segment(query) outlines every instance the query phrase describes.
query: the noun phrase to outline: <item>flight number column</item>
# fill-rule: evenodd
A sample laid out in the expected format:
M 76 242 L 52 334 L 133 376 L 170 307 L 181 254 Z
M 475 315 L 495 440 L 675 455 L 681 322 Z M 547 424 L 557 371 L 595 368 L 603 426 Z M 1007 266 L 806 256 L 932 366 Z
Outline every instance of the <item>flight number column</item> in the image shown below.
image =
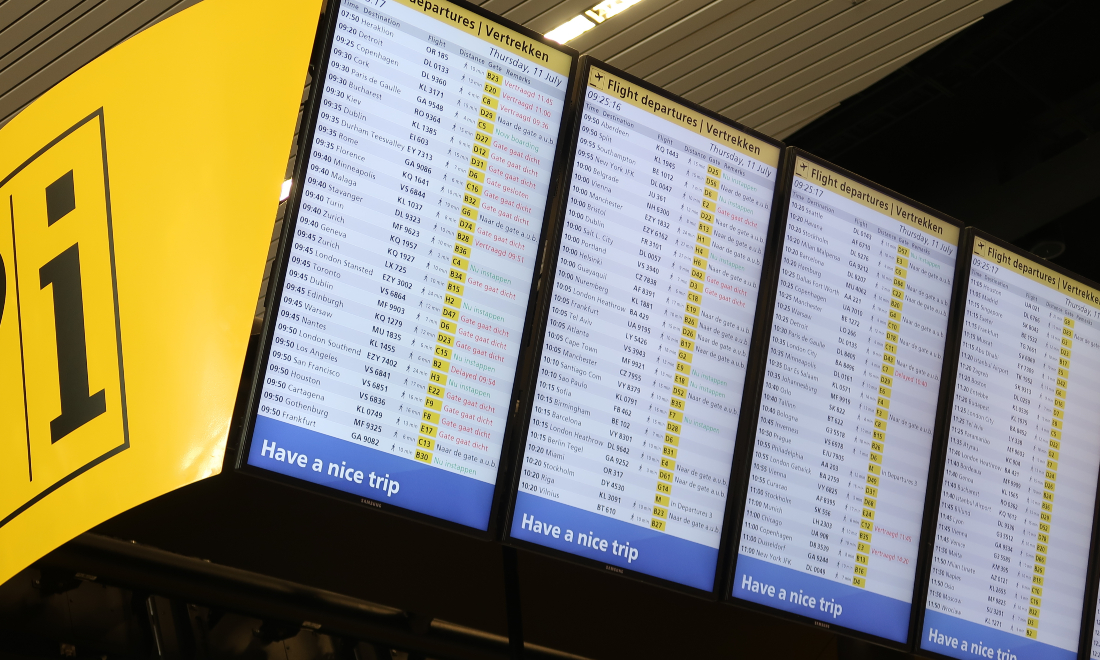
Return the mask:
M 482 188 L 485 184 L 485 172 L 488 168 L 489 150 L 492 144 L 493 120 L 499 107 L 500 86 L 504 77 L 490 69 L 486 75 L 477 125 L 460 214 L 444 297 L 444 304 L 436 336 L 436 341 L 429 380 L 414 459 L 431 465 L 436 442 L 453 352 L 460 313 L 481 199 Z

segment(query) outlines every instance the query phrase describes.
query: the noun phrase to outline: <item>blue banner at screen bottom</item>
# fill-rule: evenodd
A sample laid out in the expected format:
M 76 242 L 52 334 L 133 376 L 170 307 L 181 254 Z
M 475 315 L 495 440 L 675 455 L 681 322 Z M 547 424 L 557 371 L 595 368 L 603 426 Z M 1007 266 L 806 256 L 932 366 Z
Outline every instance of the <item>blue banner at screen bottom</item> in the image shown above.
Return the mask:
M 738 554 L 732 593 L 734 597 L 808 617 L 821 621 L 905 644 L 908 637 L 911 607 L 910 603 L 816 576 L 744 555 Z
M 707 591 L 713 591 L 718 553 L 717 549 L 636 525 L 521 492 L 517 497 L 510 534 L 514 538 L 651 576 Z
M 373 500 L 481 530 L 487 530 L 495 485 L 333 437 L 258 415 L 247 461 L 249 465 Z
M 968 660 L 974 658 L 990 658 L 994 660 L 1076 660 L 1077 653 L 984 625 L 971 622 L 939 612 L 926 610 L 923 629 L 918 644 L 919 648 L 952 657 Z

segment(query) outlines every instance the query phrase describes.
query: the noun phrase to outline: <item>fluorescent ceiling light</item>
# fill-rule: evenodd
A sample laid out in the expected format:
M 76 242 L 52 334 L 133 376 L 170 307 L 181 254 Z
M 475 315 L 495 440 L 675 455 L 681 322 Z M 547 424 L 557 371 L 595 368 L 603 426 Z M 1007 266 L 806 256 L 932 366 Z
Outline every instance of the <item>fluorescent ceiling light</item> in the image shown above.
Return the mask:
M 622 12 L 641 1 L 642 0 L 608 0 L 593 7 L 585 12 L 586 15 L 597 23 L 601 23 L 606 20 Z
M 545 34 L 547 38 L 564 44 L 636 4 L 642 0 L 606 0 Z
M 280 201 L 284 201 L 289 197 L 291 189 L 292 183 L 292 179 L 286 179 L 282 184 L 281 188 Z
M 569 21 L 545 34 L 547 38 L 558 42 L 564 44 L 596 26 L 583 15 L 578 15 Z

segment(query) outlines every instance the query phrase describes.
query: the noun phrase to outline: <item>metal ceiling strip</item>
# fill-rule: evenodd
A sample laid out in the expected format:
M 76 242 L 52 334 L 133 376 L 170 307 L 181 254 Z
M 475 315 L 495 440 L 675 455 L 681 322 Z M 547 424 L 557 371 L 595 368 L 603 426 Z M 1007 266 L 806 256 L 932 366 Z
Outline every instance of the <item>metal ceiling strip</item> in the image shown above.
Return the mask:
M 141 27 L 123 39 L 124 40 L 130 38 L 154 25 L 159 22 L 201 1 L 202 0 L 168 0 L 169 6 L 163 8 L 158 15 L 148 21 Z M 148 0 L 140 0 L 144 2 Z M 322 0 L 323 2 L 328 0 Z
M 48 40 L 55 34 L 103 2 L 105 0 L 52 0 L 38 6 L 35 11 L 29 12 L 6 29 L 0 32 L 0 73 L 28 52 L 36 48 Z
M 73 61 L 73 50 L 86 44 L 91 36 L 101 32 L 122 14 L 141 0 L 86 0 L 76 10 L 78 15 L 63 17 L 40 34 L 41 41 L 32 42 L 34 46 L 12 54 L 14 59 L 0 71 L 0 86 L 5 92 L 0 98 L 0 115 L 13 100 L 20 107 L 29 102 L 87 62 L 118 42 L 118 38 L 106 43 L 96 52 L 89 52 L 86 48 L 80 51 L 86 55 L 68 67 L 57 66 L 58 61 L 66 60 Z M 51 68 L 53 75 L 48 75 L 44 78 L 38 78 L 47 67 Z M 81 13 L 82 8 L 89 9 Z M 58 74 L 64 68 L 64 74 Z
M 4 122 L 39 95 L 85 64 L 156 19 L 167 8 L 184 4 L 187 0 L 108 0 L 69 25 L 0 74 L 0 90 L 5 90 L 0 97 L 0 123 Z
M 869 87 L 943 41 L 937 40 L 930 43 L 923 44 L 914 50 L 883 64 L 876 69 L 846 83 L 829 89 L 819 96 L 787 110 L 762 122 L 759 126 L 766 126 L 769 135 L 776 137 L 781 134 L 788 136 L 842 104 L 836 98 L 844 99 Z M 949 38 L 950 34 L 943 38 Z
M 41 4 L 48 0 L 39 0 L 36 2 L 0 2 L 0 36 L 5 29 L 28 14 L 36 10 Z
M 599 38 L 598 42 L 591 47 L 591 53 L 606 61 L 610 61 L 623 52 L 651 39 L 669 27 L 694 14 L 709 4 L 713 4 L 712 0 L 667 0 L 663 2 L 646 1 L 609 21 L 607 25 L 596 28 L 593 33 L 602 28 L 606 29 L 600 35 L 593 34 L 593 39 Z M 624 17 L 634 18 L 630 23 L 619 21 Z M 636 12 L 631 17 L 630 12 Z
M 772 42 L 770 48 L 749 60 L 732 67 L 706 84 L 688 91 L 686 95 L 711 107 L 723 107 L 752 95 L 775 83 L 846 51 L 855 45 L 884 32 L 895 29 L 897 23 L 932 5 L 958 4 L 959 0 L 906 0 L 899 2 L 888 0 L 869 0 L 821 21 L 817 15 L 808 23 L 798 19 L 798 27 L 802 28 L 796 35 L 781 29 L 760 42 Z
M 482 8 L 503 16 L 509 11 L 522 4 L 528 0 L 483 0 L 477 3 Z
M 869 86 L 940 43 L 980 20 L 982 15 L 970 10 L 970 19 L 961 24 L 945 19 L 940 24 L 929 26 L 921 32 L 937 31 L 938 35 L 930 39 L 927 34 L 916 35 L 911 39 L 901 39 L 855 63 L 830 75 L 819 84 L 809 85 L 745 117 L 754 125 L 767 126 L 771 129 L 778 129 L 785 123 L 794 124 L 801 118 L 798 109 L 804 107 L 810 108 L 815 103 L 822 105 L 835 103 Z M 875 63 L 870 67 L 864 66 L 868 62 Z M 950 25 L 950 29 L 941 30 Z M 854 71 L 860 72 L 853 76 Z
M 789 127 L 780 129 L 776 132 L 781 133 L 785 136 L 793 134 L 802 127 L 840 106 L 840 103 L 834 103 L 833 105 L 825 107 L 824 109 L 813 113 L 802 120 Z M 779 140 L 778 135 L 772 135 Z M 816 103 L 813 108 L 817 108 Z
M 646 66 L 659 66 L 646 78 L 673 91 L 686 91 L 715 76 L 711 71 L 720 73 L 752 57 L 751 53 L 762 52 L 769 47 L 760 41 L 761 37 L 801 15 L 807 7 L 805 0 L 755 0 L 738 11 L 705 28 L 688 40 L 691 50 L 682 53 L 674 60 L 662 62 L 663 56 L 656 56 L 646 61 Z
M 534 0 L 530 0 L 523 6 L 532 5 L 538 6 L 538 12 L 529 14 L 516 12 L 508 14 L 508 18 L 522 22 L 529 28 L 541 33 L 545 33 L 550 31 L 575 17 L 597 3 L 597 0 L 564 0 L 557 2 L 550 2 Z M 594 29 L 607 29 L 604 24 Z
M 817 90 L 839 85 L 878 67 L 883 62 L 928 43 L 984 14 L 982 0 L 973 0 L 960 7 L 960 0 L 941 0 L 933 5 L 902 20 L 883 26 L 857 41 L 847 41 L 848 45 L 819 60 L 816 52 L 806 54 L 814 59 L 812 65 L 797 67 L 798 61 L 789 61 L 745 84 L 740 84 L 708 100 L 708 107 L 721 109 L 732 116 L 758 119 L 757 111 L 778 103 L 791 108 L 791 97 L 806 98 Z
M 842 101 L 867 88 L 943 42 L 981 20 L 981 16 L 931 42 L 925 44 L 849 82 L 831 89 L 827 92 L 797 107 L 791 109 L 761 124 L 775 136 L 781 135 L 788 136 L 814 120 L 840 105 Z
M 540 33 L 544 33 L 557 27 L 595 4 L 599 0 L 473 0 L 474 4 L 525 26 Z
M 609 57 L 609 62 L 636 75 L 648 75 L 671 61 L 689 53 L 698 51 L 703 33 L 708 30 L 714 31 L 715 39 L 727 32 L 722 30 L 715 30 L 715 24 L 747 5 L 752 4 L 754 0 L 713 0 L 649 36 Z
M 675 5 L 679 0 L 645 0 L 639 4 L 615 16 L 604 23 L 578 37 L 569 44 L 580 52 L 590 54 L 603 60 L 608 51 L 605 45 L 610 41 L 616 40 L 618 35 L 631 32 L 631 28 L 661 12 L 671 5 Z M 648 34 L 643 27 L 641 33 L 636 33 L 639 38 Z M 617 51 L 611 49 L 612 54 Z

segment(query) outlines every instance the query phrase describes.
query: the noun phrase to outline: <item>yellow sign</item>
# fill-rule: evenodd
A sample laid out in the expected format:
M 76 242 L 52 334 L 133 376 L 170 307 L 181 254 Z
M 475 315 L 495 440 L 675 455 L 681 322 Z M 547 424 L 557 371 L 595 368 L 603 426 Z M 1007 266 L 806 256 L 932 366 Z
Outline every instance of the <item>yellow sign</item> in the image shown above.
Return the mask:
M 63 81 L 0 130 L 0 583 L 64 542 L 112 516 L 169 491 L 220 472 L 231 417 L 319 9 L 319 0 L 205 0 L 116 47 Z

